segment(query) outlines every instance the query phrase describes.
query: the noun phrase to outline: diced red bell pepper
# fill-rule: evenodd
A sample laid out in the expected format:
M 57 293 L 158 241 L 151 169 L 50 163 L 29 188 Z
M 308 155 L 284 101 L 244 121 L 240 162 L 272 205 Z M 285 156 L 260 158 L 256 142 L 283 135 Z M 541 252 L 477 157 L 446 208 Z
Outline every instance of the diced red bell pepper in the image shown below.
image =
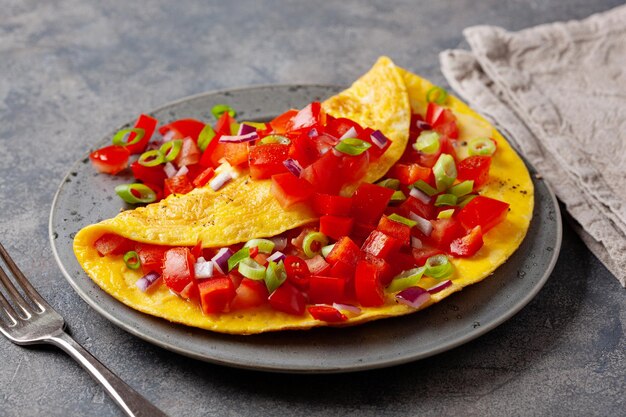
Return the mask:
M 272 194 L 277 200 L 283 208 L 287 209 L 293 205 L 308 200 L 313 194 L 314 190 L 312 185 L 306 179 L 299 178 L 288 172 L 287 173 L 277 174 L 271 177 L 272 184 L 270 190 Z
M 351 265 L 345 262 L 341 261 L 335 262 L 330 271 L 330 276 L 346 279 L 347 283 L 351 281 L 354 275 L 356 263 L 355 265 Z
M 138 161 L 135 161 L 129 165 L 135 178 L 145 183 L 158 184 L 163 184 L 163 182 L 167 176 L 164 170 L 162 165 L 151 166 L 151 167 L 141 165 Z
M 388 258 L 388 262 L 391 267 L 392 271 L 392 276 L 395 276 L 404 271 L 414 268 L 416 263 L 414 258 L 412 254 L 400 251 L 391 254 Z
M 349 216 L 351 212 L 353 202 L 352 198 L 334 195 L 315 193 L 313 196 L 312 203 L 314 211 L 319 215 Z
M 195 119 L 180 119 L 175 121 L 168 124 L 164 125 L 159 128 L 160 135 L 166 135 L 168 132 L 173 131 L 174 135 L 172 139 L 183 139 L 187 137 L 191 138 L 196 144 L 200 133 L 205 127 L 205 123 L 202 122 Z
M 128 239 L 119 235 L 111 233 L 106 233 L 99 238 L 94 242 L 94 246 L 100 256 L 119 255 L 124 254 L 133 248 L 133 243 Z
M 264 179 L 269 178 L 275 174 L 286 172 L 287 170 L 283 162 L 287 159 L 289 152 L 289 145 L 279 144 L 267 144 L 263 145 L 258 145 L 253 147 L 249 150 L 248 159 L 250 170 L 250 174 L 253 179 Z
M 394 192 L 394 190 L 373 184 L 363 183 L 358 187 L 353 196 L 352 216 L 356 222 L 376 224 L 387 206 Z
M 309 312 L 314 319 L 331 323 L 341 322 L 345 321 L 349 318 L 341 312 L 332 306 L 311 306 L 307 308 Z
M 337 138 L 341 137 L 353 127 L 356 132 L 355 137 L 359 137 L 359 135 L 364 129 L 357 123 L 350 119 L 344 118 L 335 118 L 327 114 L 327 118 L 326 125 L 324 131 L 329 134 Z
M 401 242 L 398 240 L 378 230 L 373 230 L 370 234 L 360 249 L 364 252 L 383 259 L 387 258 L 390 254 L 399 250 L 401 246 Z
M 340 173 L 343 184 L 350 184 L 359 182 L 366 174 L 369 166 L 370 161 L 369 152 L 365 152 L 356 156 L 347 155 L 343 156 L 342 155 Z
M 89 158 L 92 164 L 97 171 L 113 175 L 117 174 L 126 168 L 128 164 L 130 153 L 126 147 L 117 145 L 110 145 L 112 146 L 107 146 L 90 153 Z
M 483 242 L 481 226 L 476 226 L 470 230 L 468 234 L 462 237 L 456 239 L 451 242 L 450 247 L 450 254 L 461 257 L 467 257 L 472 256 L 483 246 Z
M 326 258 L 326 261 L 333 265 L 338 262 L 343 262 L 351 266 L 355 266 L 360 256 L 360 249 L 348 236 L 344 236 L 337 241 L 332 249 Z
M 372 140 L 371 136 L 374 130 L 368 127 L 367 127 L 359 134 L 358 138 L 373 145 L 369 148 L 367 153 L 369 154 L 372 161 L 379 159 L 382 154 L 384 154 L 387 149 L 391 146 L 392 142 L 391 140 L 388 140 L 382 148 L 376 143 Z
M 181 148 L 179 152 L 173 162 L 179 167 L 193 165 L 198 163 L 201 156 L 201 152 L 196 143 L 192 138 L 185 137 L 182 144 Z
M 269 295 L 267 288 L 263 280 L 259 281 L 243 278 L 236 290 L 236 294 L 230 304 L 230 311 L 241 310 L 256 307 L 262 305 L 267 302 L 267 299 Z
M 383 233 L 396 239 L 403 246 L 410 246 L 411 229 L 408 225 L 398 222 L 391 220 L 386 216 L 382 216 L 376 229 Z
M 247 163 L 249 154 L 248 147 L 248 143 L 225 143 L 224 146 L 224 158 L 228 161 L 231 166 L 238 166 Z
M 209 166 L 209 168 L 204 169 L 200 174 L 195 177 L 192 183 L 193 187 L 199 188 L 205 186 L 213 177 L 215 173 L 213 168 Z
M 317 160 L 319 153 L 313 141 L 306 132 L 292 138 L 288 156 L 298 161 L 303 168 L 307 167 Z
M 283 134 L 287 132 L 292 124 L 291 121 L 298 113 L 298 110 L 291 109 L 278 116 L 269 123 L 274 133 L 279 134 Z
M 423 180 L 427 182 L 431 182 L 432 172 L 431 168 L 421 166 L 416 163 L 410 164 L 406 164 L 396 163 L 390 172 L 389 176 L 393 178 L 397 178 L 401 184 L 408 185 L 412 184 L 419 180 Z
M 329 304 L 336 302 L 343 302 L 346 298 L 346 279 L 342 278 L 323 276 L 318 276 L 314 275 L 310 277 L 308 293 L 310 303 Z
M 135 249 L 140 259 L 143 273 L 154 272 L 161 274 L 165 254 L 170 248 L 166 246 L 156 245 L 144 243 L 135 243 Z
M 423 266 L 427 259 L 433 256 L 446 253 L 443 250 L 436 248 L 428 246 L 424 246 L 420 248 L 413 248 L 412 253 L 416 266 Z
M 286 257 L 284 261 L 285 269 L 287 276 L 287 280 L 297 287 L 303 290 L 307 289 L 309 285 L 309 280 L 311 273 L 306 262 L 298 256 L 291 255 Z
M 379 277 L 382 284 L 384 286 L 388 285 L 394 277 L 393 271 L 393 267 L 385 259 L 371 255 L 372 254 L 363 252 L 361 259 L 365 260 L 376 267 L 379 272 Z
M 164 184 L 164 193 L 166 197 L 172 194 L 186 194 L 193 190 L 193 186 L 189 180 L 188 175 L 179 175 L 174 177 L 165 179 Z
M 464 159 L 457 164 L 457 178 L 461 181 L 470 180 L 474 180 L 474 190 L 478 189 L 486 183 L 489 179 L 489 171 L 491 163 L 491 156 L 474 155 Z
M 189 283 L 195 281 L 195 273 L 194 268 L 195 260 L 189 248 L 185 247 L 175 247 L 166 251 L 164 256 L 162 274 L 165 284 L 171 289 L 177 292 L 181 292 Z
M 226 276 L 221 276 L 205 280 L 198 283 L 198 288 L 202 309 L 205 314 L 215 314 L 223 312 L 227 310 L 229 305 L 236 295 L 235 287 L 232 280 Z
M 453 240 L 464 235 L 465 231 L 463 227 L 457 218 L 453 217 L 452 218 L 444 219 L 431 220 L 433 228 L 430 238 L 434 245 L 441 249 L 446 251 L 449 250 L 450 244 Z
M 501 201 L 484 196 L 477 196 L 458 212 L 457 218 L 466 229 L 472 229 L 476 226 L 481 226 L 483 234 L 487 232 L 505 219 L 509 209 L 509 204 Z
M 356 298 L 361 305 L 365 307 L 372 307 L 379 306 L 384 304 L 384 296 L 383 285 L 380 279 L 380 269 L 374 265 L 364 260 L 362 260 L 357 263 L 354 281 Z
M 138 154 L 144 152 L 155 130 L 158 123 L 157 119 L 147 115 L 141 114 L 138 119 L 134 126 L 134 128 L 144 129 L 144 134 L 140 141 L 134 144 L 128 145 L 125 146 L 130 154 Z M 136 134 L 133 131 L 128 137 L 127 142 L 131 142 L 136 138 Z
M 418 199 L 408 195 L 407 201 L 406 199 L 399 207 L 401 212 L 404 217 L 408 217 L 411 212 L 416 214 L 426 219 L 434 219 L 436 216 L 436 207 L 431 203 L 425 203 Z
M 288 282 L 285 282 L 272 293 L 269 297 L 269 303 L 274 310 L 281 311 L 293 315 L 301 315 L 304 313 L 306 305 L 306 300 L 304 294 L 294 286 Z
M 232 135 L 231 126 L 237 121 L 231 116 L 230 116 L 229 112 L 224 112 L 218 119 L 214 128 L 215 132 L 220 135 Z
M 456 124 L 456 118 L 451 110 L 442 107 L 434 103 L 430 102 L 428 105 L 426 116 L 426 121 L 432 126 L 434 130 L 441 134 L 453 139 L 458 138 L 458 128 Z
M 338 194 L 345 181 L 341 178 L 341 157 L 336 156 L 333 152 L 329 151 L 322 156 L 302 171 L 301 177 L 309 181 L 317 192 L 331 194 Z
M 288 124 L 288 131 L 308 130 L 318 126 L 324 126 L 326 123 L 326 115 L 322 107 L 320 102 L 312 102 L 300 111 L 292 118 Z
M 342 236 L 346 236 L 350 234 L 354 222 L 352 218 L 348 217 L 341 217 L 337 216 L 325 215 L 320 218 L 320 232 L 336 240 L 340 239 Z

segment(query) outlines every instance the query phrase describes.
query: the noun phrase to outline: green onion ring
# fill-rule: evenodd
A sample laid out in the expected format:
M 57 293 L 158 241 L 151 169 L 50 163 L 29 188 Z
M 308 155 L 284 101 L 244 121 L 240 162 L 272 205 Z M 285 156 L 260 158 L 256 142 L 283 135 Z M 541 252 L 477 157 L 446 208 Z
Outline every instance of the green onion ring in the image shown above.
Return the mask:
M 441 154 L 432 169 L 435 177 L 436 187 L 439 192 L 443 191 L 452 185 L 457 176 L 457 171 L 454 159 L 451 155 L 447 154 Z
M 478 155 L 485 156 L 490 156 L 494 154 L 496 150 L 496 144 L 492 139 L 488 138 L 476 138 L 468 141 L 468 151 L 470 156 Z
M 406 196 L 402 191 L 398 190 L 392 194 L 390 201 L 395 202 L 405 201 L 407 197 Z
M 425 264 L 425 274 L 433 278 L 440 279 L 449 277 L 453 271 L 453 266 L 446 255 L 440 254 L 428 258 Z
M 143 184 L 139 183 L 135 183 L 131 184 L 122 184 L 115 187 L 115 191 L 119 197 L 123 199 L 126 202 L 132 204 L 147 203 L 151 203 L 155 201 L 157 196 L 155 192 L 149 187 Z M 134 193 L 137 193 L 141 196 L 137 197 Z
M 436 200 L 434 204 L 436 207 L 447 206 L 453 206 L 457 205 L 457 201 L 458 201 L 457 197 L 453 194 L 442 194 L 438 196 L 437 196 Z
M 250 248 L 248 247 L 243 247 L 238 251 L 233 254 L 228 260 L 228 270 L 229 272 L 237 266 L 242 260 L 250 257 Z
M 198 137 L 198 146 L 203 153 L 216 135 L 216 132 L 210 124 L 207 124 L 200 133 Z
M 371 144 L 367 142 L 360 139 L 354 138 L 345 138 L 340 141 L 335 147 L 336 150 L 343 153 L 348 155 L 355 156 L 359 155 L 368 150 L 371 146 Z
M 458 197 L 461 197 L 466 195 L 472 192 L 474 184 L 474 180 L 467 180 L 462 182 L 451 187 L 448 191 L 450 193 Z
M 419 180 L 413 184 L 413 186 L 426 194 L 430 197 L 431 197 L 438 193 L 437 189 L 434 188 L 423 180 Z
M 159 165 L 165 162 L 163 153 L 159 150 L 150 150 L 141 154 L 137 162 L 142 165 L 147 167 L 151 167 Z
M 272 240 L 259 238 L 257 239 L 252 239 L 243 246 L 249 248 L 253 247 L 257 247 L 260 253 L 264 253 L 269 254 L 274 250 L 275 244 Z
M 248 257 L 240 261 L 238 265 L 238 270 L 240 274 L 247 278 L 260 281 L 265 279 L 266 272 L 264 267 L 252 259 Z
M 218 119 L 226 112 L 228 112 L 231 117 L 236 117 L 236 111 L 231 107 L 225 104 L 218 104 L 214 106 L 213 106 L 211 110 L 211 112 L 216 119 Z
M 434 86 L 428 90 L 426 94 L 426 102 L 433 102 L 439 105 L 443 105 L 447 99 L 448 95 L 447 91 L 441 87 L 437 86 Z
M 326 246 L 328 243 L 328 239 L 323 233 L 319 232 L 311 232 L 305 236 L 304 241 L 303 239 L 302 247 L 307 257 L 311 258 L 320 252 L 322 247 Z M 313 247 L 316 242 L 319 246 L 316 251 Z
M 437 214 L 437 219 L 448 219 L 452 217 L 455 211 L 455 209 L 445 209 L 447 210 L 443 210 Z
M 159 150 L 163 157 L 163 162 L 170 162 L 174 160 L 178 155 L 182 148 L 183 140 L 177 139 L 179 140 L 173 140 L 166 142 L 161 146 Z
M 391 292 L 391 293 L 400 291 L 410 287 L 416 286 L 419 281 L 422 277 L 425 271 L 426 267 L 419 267 L 404 271 L 395 277 L 393 279 L 387 288 L 387 292 Z
M 258 144 L 273 144 L 275 143 L 287 145 L 291 143 L 290 139 L 284 136 L 280 135 L 268 135 L 260 140 Z
M 388 178 L 380 181 L 376 183 L 376 185 L 395 190 L 399 190 L 400 188 L 400 181 L 397 179 L 392 178 Z
M 423 131 L 417 139 L 413 146 L 414 149 L 428 155 L 436 154 L 440 149 L 440 136 L 437 132 L 431 131 Z
M 278 262 L 270 261 L 265 271 L 265 276 L 264 280 L 269 293 L 272 293 L 286 281 L 287 277 L 283 261 Z
M 134 270 L 138 269 L 141 265 L 141 262 L 138 253 L 135 251 L 127 251 L 124 256 L 123 259 L 125 263 L 128 268 Z
M 406 225 L 410 228 L 411 228 L 417 224 L 417 222 L 413 220 L 406 218 L 395 213 L 392 214 L 388 216 L 388 219 L 405 225 Z
M 115 145 L 126 146 L 133 145 L 139 143 L 145 134 L 145 130 L 141 128 L 132 128 L 128 129 L 123 129 L 119 131 L 113 136 L 112 143 Z M 132 133 L 135 133 L 135 138 L 130 142 L 126 139 L 128 139 Z

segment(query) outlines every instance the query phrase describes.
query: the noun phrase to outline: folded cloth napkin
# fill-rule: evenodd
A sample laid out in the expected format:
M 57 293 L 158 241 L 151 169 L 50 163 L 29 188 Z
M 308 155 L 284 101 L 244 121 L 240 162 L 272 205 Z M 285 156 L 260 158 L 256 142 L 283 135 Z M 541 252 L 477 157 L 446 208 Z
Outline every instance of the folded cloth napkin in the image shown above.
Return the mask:
M 626 288 L 626 6 L 621 6 L 581 21 L 547 24 L 513 33 L 494 26 L 480 26 L 467 28 L 464 33 L 472 52 L 460 50 L 443 51 L 440 56 L 442 71 L 449 83 L 469 104 L 494 122 L 552 187 L 571 215 L 578 223 L 578 232 L 590 249 Z

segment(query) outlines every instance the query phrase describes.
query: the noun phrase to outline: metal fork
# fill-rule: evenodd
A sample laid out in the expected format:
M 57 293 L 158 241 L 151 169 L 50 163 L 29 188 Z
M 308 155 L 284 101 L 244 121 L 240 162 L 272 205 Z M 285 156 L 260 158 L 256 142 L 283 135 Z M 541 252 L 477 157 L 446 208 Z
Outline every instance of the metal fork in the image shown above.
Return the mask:
M 24 293 L 26 297 L 22 296 L 0 264 L 0 327 L 0 331 L 10 340 L 19 345 L 42 344 L 52 344 L 62 349 L 80 364 L 97 381 L 103 386 L 107 393 L 120 407 L 127 415 L 133 417 L 148 416 L 152 417 L 167 416 L 108 369 L 64 331 L 65 321 L 37 292 L 10 257 L 4 247 L 0 243 L 0 255 L 6 264 Z M 7 294 L 13 305 L 9 303 L 2 290 Z

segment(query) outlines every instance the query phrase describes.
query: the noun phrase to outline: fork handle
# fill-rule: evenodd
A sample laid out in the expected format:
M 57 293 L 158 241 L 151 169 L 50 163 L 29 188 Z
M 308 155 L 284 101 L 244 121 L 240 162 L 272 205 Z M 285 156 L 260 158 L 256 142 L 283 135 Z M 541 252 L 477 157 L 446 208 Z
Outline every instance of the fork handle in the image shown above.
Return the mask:
M 97 359 L 65 332 L 62 331 L 48 338 L 47 342 L 60 348 L 70 355 L 74 359 L 86 370 L 90 373 L 92 377 L 102 385 L 107 393 L 120 407 L 129 417 L 168 417 L 165 413 L 152 404 L 107 368 Z

